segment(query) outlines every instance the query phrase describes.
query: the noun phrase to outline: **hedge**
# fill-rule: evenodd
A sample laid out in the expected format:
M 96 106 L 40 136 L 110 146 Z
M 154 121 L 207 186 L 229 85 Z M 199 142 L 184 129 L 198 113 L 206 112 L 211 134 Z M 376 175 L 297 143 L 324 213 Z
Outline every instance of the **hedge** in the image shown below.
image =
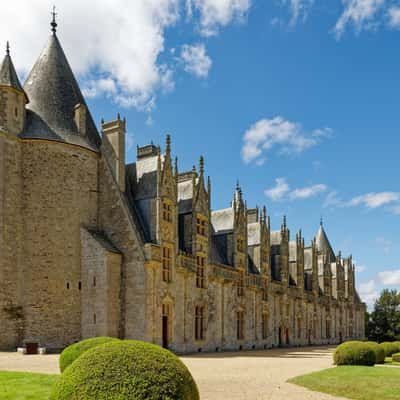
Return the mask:
M 69 346 L 64 349 L 60 356 L 59 363 L 60 371 L 62 372 L 74 361 L 79 357 L 86 351 L 96 346 L 106 343 L 110 341 L 115 341 L 119 340 L 114 338 L 108 337 L 96 337 L 94 338 L 86 339 L 79 342 L 73 344 Z
M 55 387 L 50 399 L 55 400 L 142 400 L 199 400 L 199 393 L 196 384 L 189 371 L 179 358 L 167 350 L 153 344 L 137 341 L 123 340 L 100 345 L 85 352 L 68 367 L 61 376 Z
M 392 355 L 392 361 L 395 362 L 399 362 L 400 364 L 400 352 L 398 353 L 396 353 Z
M 370 341 L 368 341 L 364 343 L 366 343 L 370 345 L 374 351 L 375 353 L 376 359 L 376 363 L 379 364 L 384 364 L 385 358 L 385 353 L 383 348 L 376 342 Z
M 390 357 L 395 353 L 400 352 L 400 342 L 384 342 L 379 344 L 384 349 L 385 355 L 386 357 Z
M 376 354 L 372 345 L 366 342 L 350 341 L 342 344 L 337 347 L 334 353 L 334 364 L 339 365 L 360 365 L 373 366 L 376 362 Z

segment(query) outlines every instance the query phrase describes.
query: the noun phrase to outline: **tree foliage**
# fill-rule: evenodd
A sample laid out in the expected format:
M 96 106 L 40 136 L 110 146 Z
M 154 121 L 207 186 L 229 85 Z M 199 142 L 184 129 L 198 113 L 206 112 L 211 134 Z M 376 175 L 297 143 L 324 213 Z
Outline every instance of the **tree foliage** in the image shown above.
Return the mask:
M 400 340 L 400 292 L 394 290 L 384 289 L 379 297 L 375 302 L 373 311 L 370 313 L 367 322 L 367 328 L 366 332 L 368 339 L 379 342 Z

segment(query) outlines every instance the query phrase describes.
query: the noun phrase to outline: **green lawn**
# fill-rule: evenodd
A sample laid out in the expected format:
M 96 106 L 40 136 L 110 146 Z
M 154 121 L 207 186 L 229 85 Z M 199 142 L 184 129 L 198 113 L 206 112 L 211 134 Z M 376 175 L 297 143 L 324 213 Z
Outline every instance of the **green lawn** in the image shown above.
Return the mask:
M 302 386 L 312 390 L 356 400 L 400 400 L 400 368 L 380 367 L 346 366 L 341 366 L 298 377 L 289 380 L 289 382 Z
M 51 375 L 27 373 L 15 372 L 10 372 L 0 371 L 0 400 L 47 400 L 49 397 L 53 386 L 58 379 L 58 375 Z

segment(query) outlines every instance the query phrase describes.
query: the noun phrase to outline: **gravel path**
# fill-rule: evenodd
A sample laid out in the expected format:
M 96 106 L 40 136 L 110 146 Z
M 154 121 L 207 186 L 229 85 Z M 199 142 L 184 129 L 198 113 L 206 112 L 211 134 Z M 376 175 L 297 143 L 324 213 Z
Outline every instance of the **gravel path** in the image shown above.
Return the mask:
M 201 400 L 322 400 L 338 400 L 339 398 L 318 393 L 287 383 L 286 380 L 292 377 L 327 368 L 332 366 L 332 348 L 326 347 L 309 347 L 308 348 L 280 349 L 260 351 L 208 354 L 202 354 L 182 357 L 183 362 L 187 365 L 194 377 L 199 387 L 201 395 Z M 0 353 L 0 370 L 23 371 L 46 373 L 58 373 L 58 355 L 32 356 L 24 356 L 14 353 Z

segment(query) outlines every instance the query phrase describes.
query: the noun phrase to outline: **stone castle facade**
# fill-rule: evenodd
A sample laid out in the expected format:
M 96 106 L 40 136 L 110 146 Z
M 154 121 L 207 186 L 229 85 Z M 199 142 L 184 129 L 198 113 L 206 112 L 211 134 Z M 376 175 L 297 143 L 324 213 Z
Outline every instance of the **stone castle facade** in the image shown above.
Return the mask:
M 22 87 L 7 49 L 0 72 L 0 348 L 9 349 L 34 341 L 49 348 L 58 349 L 83 338 L 103 335 L 143 340 L 159 344 L 178 352 L 211 351 L 262 348 L 277 346 L 335 343 L 350 339 L 364 338 L 364 307 L 355 290 L 355 273 L 352 259 L 335 255 L 322 225 L 310 244 L 306 245 L 300 231 L 292 240 L 285 218 L 279 231 L 272 231 L 265 209 L 247 209 L 239 185 L 228 208 L 221 210 L 211 210 L 211 179 L 206 179 L 202 157 L 199 167 L 187 172 L 180 172 L 176 161 L 172 159 L 170 137 L 163 152 L 152 144 L 137 149 L 137 162 L 125 164 L 125 119 L 102 122 L 100 136 L 60 44 L 53 21 L 53 34 Z

